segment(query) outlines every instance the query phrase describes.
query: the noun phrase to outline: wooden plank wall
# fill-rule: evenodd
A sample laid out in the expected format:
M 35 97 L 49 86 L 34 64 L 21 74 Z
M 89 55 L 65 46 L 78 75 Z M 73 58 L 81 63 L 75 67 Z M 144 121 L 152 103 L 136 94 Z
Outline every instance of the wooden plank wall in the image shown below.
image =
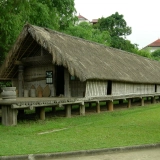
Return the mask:
M 82 82 L 79 80 L 70 80 L 70 84 L 71 96 L 74 97 L 84 97 L 86 85 L 86 82 Z
M 105 96 L 107 93 L 107 81 L 87 81 L 86 86 L 86 90 L 85 97 L 90 97 L 101 96 Z
M 157 93 L 160 93 L 160 85 L 157 85 Z
M 153 84 L 135 84 L 129 83 L 117 82 L 113 82 L 112 85 L 112 95 L 116 95 L 131 94 L 147 94 L 154 93 L 155 91 L 155 85 Z M 159 90 L 160 92 L 160 85 L 159 88 L 157 87 Z
M 43 66 L 29 67 L 28 66 L 25 70 L 24 68 L 24 89 L 30 90 L 30 89 L 32 85 L 36 88 L 40 85 L 43 89 L 45 88 L 47 84 L 46 83 L 46 71 L 53 71 L 53 84 L 48 84 L 51 91 L 51 96 L 54 96 L 55 94 L 55 66 L 53 65 L 47 65 Z M 12 81 L 12 85 L 18 88 L 18 81 L 17 79 L 13 79 Z
M 26 68 L 28 69 L 25 69 L 24 74 L 24 81 L 25 79 L 24 85 L 24 89 L 28 89 L 29 90 L 33 84 L 34 85 L 36 89 L 39 85 L 44 89 L 45 88 L 47 84 L 46 83 L 46 71 L 53 71 L 53 84 L 48 84 L 51 91 L 52 92 L 54 92 L 54 93 L 51 93 L 52 96 L 56 95 L 55 94 L 55 67 L 54 65 L 47 65 L 43 66 L 29 67 Z

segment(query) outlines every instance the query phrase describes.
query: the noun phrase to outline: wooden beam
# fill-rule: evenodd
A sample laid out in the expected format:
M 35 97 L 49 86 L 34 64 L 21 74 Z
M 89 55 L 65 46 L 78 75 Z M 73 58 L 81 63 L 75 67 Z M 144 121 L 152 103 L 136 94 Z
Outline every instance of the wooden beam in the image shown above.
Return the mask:
M 43 61 L 42 62 L 45 60 L 46 61 L 50 61 L 48 62 L 52 61 L 51 58 L 53 56 L 49 55 L 44 55 L 46 56 L 41 56 L 29 57 L 23 58 L 22 61 L 24 63 L 39 62 Z
M 66 105 L 65 109 L 66 111 L 66 117 L 70 118 L 71 116 L 71 105 Z
M 69 73 L 67 69 L 64 69 L 64 96 L 66 97 L 70 97 L 70 86 L 69 81 L 70 77 Z
M 18 95 L 19 97 L 23 97 L 23 79 L 24 81 L 23 76 L 23 66 L 21 65 L 19 65 L 18 74 Z
M 40 110 L 40 118 L 41 120 L 45 120 L 45 107 L 41 107 Z
M 17 61 L 17 59 L 14 63 L 14 65 L 23 65 L 23 62 L 21 61 Z
M 131 106 L 131 103 L 132 99 L 128 99 L 127 109 L 128 108 L 132 107 Z
M 97 113 L 100 113 L 100 104 L 98 100 L 96 103 L 96 109 Z
M 144 98 L 142 96 L 141 101 L 141 106 L 144 106 Z
M 79 108 L 80 110 L 80 114 L 81 116 L 85 116 L 85 105 L 84 104 L 79 106 L 81 107 Z
M 108 107 L 109 111 L 113 111 L 113 101 L 109 101 L 108 103 Z
M 45 80 L 47 78 L 45 77 L 35 77 L 37 78 L 24 79 L 25 82 L 29 82 L 36 81 Z

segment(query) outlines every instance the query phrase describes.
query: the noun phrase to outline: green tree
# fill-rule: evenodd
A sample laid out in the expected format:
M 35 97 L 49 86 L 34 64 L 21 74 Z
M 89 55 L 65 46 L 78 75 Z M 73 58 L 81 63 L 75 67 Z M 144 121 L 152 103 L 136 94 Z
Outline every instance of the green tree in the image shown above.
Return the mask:
M 129 40 L 125 40 L 124 38 L 116 36 L 115 36 L 111 38 L 111 46 L 114 48 L 116 48 L 130 52 L 135 52 L 136 48 L 136 45 L 131 43 Z
M 81 23 L 75 26 L 71 26 L 65 30 L 65 33 L 69 34 L 73 36 L 74 36 L 88 40 L 95 41 L 93 42 L 101 43 L 105 45 L 109 46 L 111 41 L 111 38 L 108 32 L 106 31 L 101 31 L 98 29 L 94 29 L 92 25 L 86 22 L 81 22 Z
M 136 49 L 132 52 L 141 56 L 146 57 L 152 59 L 154 59 L 151 55 L 149 51 L 143 50 L 139 50 L 138 48 Z
M 160 49 L 159 49 L 155 50 L 155 51 L 151 53 L 152 58 L 159 61 L 160 59 Z
M 131 27 L 127 26 L 127 24 L 123 17 L 123 15 L 120 15 L 117 11 L 116 13 L 111 15 L 111 16 L 105 18 L 103 17 L 99 19 L 97 25 L 96 23 L 95 27 L 98 28 L 103 31 L 103 30 L 107 30 L 110 34 L 110 35 L 114 37 L 114 36 L 118 36 L 118 37 L 122 36 L 126 36 L 131 34 L 132 32 Z
M 75 17 L 74 15 L 75 11 L 74 4 L 74 0 L 64 0 L 66 1 L 60 0 L 0 0 L 0 54 L 1 52 L 0 58 L 0 62 L 1 64 L 3 60 L 5 56 L 5 55 L 14 42 L 16 38 L 22 29 L 22 28 L 26 22 L 30 23 L 34 25 L 51 28 L 52 29 L 59 30 L 67 28 L 69 25 L 74 23 L 75 21 Z
M 151 53 L 153 57 L 157 57 L 160 58 L 160 49 L 159 49 L 155 50 L 155 51 Z
M 126 51 L 131 52 L 135 51 L 137 47 L 136 45 L 131 43 L 130 41 L 125 39 L 126 36 L 131 34 L 132 32 L 131 27 L 127 26 L 127 24 L 125 20 L 122 15 L 117 12 L 116 13 L 111 15 L 111 16 L 105 18 L 103 17 L 99 19 L 97 24 L 93 27 L 99 29 L 101 32 L 106 31 L 110 33 L 111 39 L 110 46 L 116 48 L 121 49 Z

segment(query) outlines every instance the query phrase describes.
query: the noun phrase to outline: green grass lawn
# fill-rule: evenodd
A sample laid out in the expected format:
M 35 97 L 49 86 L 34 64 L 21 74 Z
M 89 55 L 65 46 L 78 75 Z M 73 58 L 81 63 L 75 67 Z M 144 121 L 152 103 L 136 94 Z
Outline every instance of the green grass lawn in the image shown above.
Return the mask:
M 119 110 L 111 112 L 102 112 L 99 114 L 90 114 L 83 117 L 79 116 L 75 116 L 71 118 L 50 118 L 43 121 L 25 121 L 21 122 L 19 121 L 17 126 L 8 127 L 0 125 L 0 156 L 5 155 L 32 154 L 38 153 L 59 152 L 73 151 L 80 150 L 118 147 L 119 146 L 127 146 L 145 144 L 156 143 L 160 142 L 160 104 L 156 104 L 143 107 L 136 107 L 128 109 L 123 110 Z

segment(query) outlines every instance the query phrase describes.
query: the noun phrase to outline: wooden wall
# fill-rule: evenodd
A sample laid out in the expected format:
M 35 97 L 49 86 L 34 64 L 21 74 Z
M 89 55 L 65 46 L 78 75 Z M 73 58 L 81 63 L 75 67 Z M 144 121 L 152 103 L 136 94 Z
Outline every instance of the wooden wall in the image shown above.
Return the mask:
M 157 88 L 157 92 L 160 92 L 160 85 L 148 84 L 136 84 L 121 82 L 112 82 L 111 91 L 111 95 L 119 95 L 136 94 L 150 94 L 155 93 L 156 89 L 154 88 Z M 86 89 L 85 96 L 88 97 L 105 96 L 107 95 L 107 90 L 109 83 L 106 81 L 87 81 L 86 85 Z M 155 87 L 156 86 L 158 87 Z
M 117 82 L 113 82 L 112 85 L 112 95 L 116 95 L 131 94 L 151 94 L 155 92 L 155 85 L 153 84 L 135 84 L 129 83 Z M 160 87 L 156 87 L 159 89 L 160 91 Z
M 87 81 L 86 86 L 85 98 L 86 97 L 90 97 L 101 96 L 105 96 L 107 93 L 107 81 Z
M 46 81 L 46 71 L 53 71 L 53 84 L 48 84 L 49 88 L 51 92 L 50 96 L 55 96 L 55 66 L 51 64 L 49 65 L 40 66 L 36 66 L 32 67 L 34 66 L 24 68 L 24 79 L 23 86 L 24 90 L 26 90 L 30 91 L 31 87 L 35 87 L 36 90 L 38 86 L 40 86 L 44 89 L 47 86 Z M 18 91 L 18 81 L 19 80 L 16 79 L 12 80 L 13 87 L 14 85 L 17 89 Z
M 46 71 L 53 71 L 53 84 L 48 84 L 49 87 L 51 92 L 52 92 L 51 95 L 54 96 L 55 94 L 55 66 L 51 64 L 51 65 L 40 66 L 34 67 L 29 67 L 29 68 L 27 67 L 24 72 L 24 89 L 30 89 L 32 85 L 33 86 L 36 88 L 40 85 L 43 89 L 47 86 L 46 81 Z
M 160 85 L 157 85 L 157 92 L 160 93 Z
M 81 81 L 77 79 L 73 80 L 70 79 L 70 87 L 71 97 L 84 97 L 85 93 L 86 82 L 81 82 Z

